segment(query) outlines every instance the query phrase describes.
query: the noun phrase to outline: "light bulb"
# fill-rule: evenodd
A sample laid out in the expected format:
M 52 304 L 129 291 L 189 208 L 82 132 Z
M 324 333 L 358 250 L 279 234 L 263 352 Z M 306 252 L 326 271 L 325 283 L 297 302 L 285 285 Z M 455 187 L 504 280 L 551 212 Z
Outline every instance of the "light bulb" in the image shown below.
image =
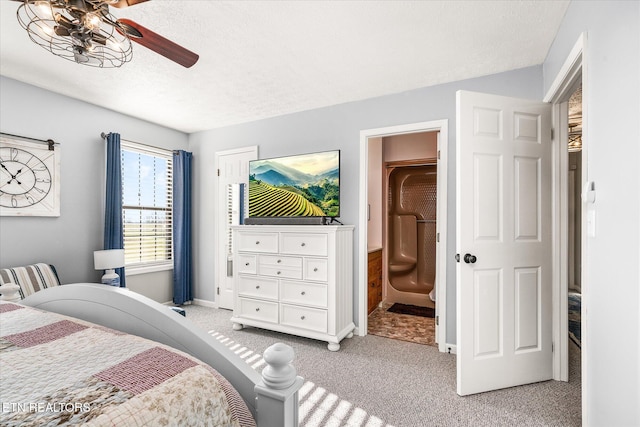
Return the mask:
M 101 19 L 100 18 L 97 14 L 91 12 L 84 14 L 84 26 L 89 29 L 89 30 L 94 31 L 100 28 Z
M 118 41 L 114 38 L 108 38 L 106 43 L 107 47 L 118 52 L 122 52 L 124 50 L 123 47 L 122 43 Z
M 53 18 L 53 14 L 50 2 L 48 1 L 35 1 L 34 5 L 38 12 L 38 15 L 42 18 L 49 19 Z
M 49 26 L 44 25 L 39 27 L 46 35 L 50 37 L 54 37 L 56 34 L 55 29 Z

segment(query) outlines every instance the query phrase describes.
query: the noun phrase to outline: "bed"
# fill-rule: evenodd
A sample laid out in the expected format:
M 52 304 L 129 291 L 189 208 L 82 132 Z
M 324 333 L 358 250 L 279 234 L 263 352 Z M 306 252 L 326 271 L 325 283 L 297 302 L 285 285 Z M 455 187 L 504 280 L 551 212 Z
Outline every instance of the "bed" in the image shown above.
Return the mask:
M 0 404 L 0 425 L 59 425 L 64 424 L 136 426 L 145 425 L 207 425 L 277 427 L 298 425 L 298 391 L 303 381 L 292 366 L 293 350 L 284 344 L 274 344 L 263 353 L 266 366 L 261 375 L 229 349 L 170 308 L 126 289 L 88 283 L 63 285 L 41 290 L 19 302 L 0 301 Z

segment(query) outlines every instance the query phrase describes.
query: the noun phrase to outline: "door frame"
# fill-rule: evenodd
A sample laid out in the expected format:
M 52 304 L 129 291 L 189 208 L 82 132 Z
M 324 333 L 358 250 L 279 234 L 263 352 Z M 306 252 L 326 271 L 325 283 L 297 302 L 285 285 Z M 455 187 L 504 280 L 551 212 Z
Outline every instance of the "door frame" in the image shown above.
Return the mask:
M 396 135 L 427 132 L 439 132 L 438 141 L 439 158 L 437 172 L 437 231 L 439 238 L 436 254 L 436 314 L 438 321 L 436 328 L 436 339 L 440 352 L 445 352 L 448 346 L 446 342 L 447 266 L 447 219 L 448 213 L 447 180 L 448 158 L 448 119 L 439 120 L 363 130 L 360 131 L 360 165 L 358 240 L 358 314 L 357 334 L 361 336 L 367 335 L 368 325 L 367 300 L 367 266 L 368 244 L 367 230 L 368 214 L 368 174 L 369 138 L 378 138 Z
M 554 134 L 552 139 L 553 159 L 553 239 L 554 243 L 553 254 L 553 311 L 554 315 L 553 330 L 553 339 L 555 346 L 553 361 L 555 380 L 568 381 L 568 314 L 567 310 L 568 284 L 567 270 L 568 256 L 568 154 L 567 146 L 568 138 L 568 119 L 567 102 L 577 85 L 582 81 L 584 100 L 587 95 L 585 57 L 587 34 L 582 32 L 542 101 L 552 103 L 552 115 Z M 588 288 L 586 249 L 587 242 L 586 233 L 586 209 L 582 209 L 581 226 L 581 287 L 584 295 Z M 587 105 L 583 101 L 582 154 L 582 164 L 581 189 L 587 178 L 588 136 Z M 586 338 L 583 333 L 581 337 L 582 357 L 582 387 L 583 399 L 585 398 L 586 374 Z M 585 310 L 585 299 L 583 295 L 581 319 L 583 331 L 586 323 Z M 583 404 L 583 418 L 585 413 Z

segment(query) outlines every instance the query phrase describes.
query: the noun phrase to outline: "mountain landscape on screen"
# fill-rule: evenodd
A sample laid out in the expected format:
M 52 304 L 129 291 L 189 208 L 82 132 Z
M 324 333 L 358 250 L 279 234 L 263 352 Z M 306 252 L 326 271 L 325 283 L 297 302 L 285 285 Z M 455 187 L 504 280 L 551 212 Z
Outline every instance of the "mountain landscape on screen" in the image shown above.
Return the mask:
M 335 217 L 339 216 L 339 158 L 339 151 L 325 152 L 252 161 L 250 165 L 249 188 L 249 217 L 294 217 L 298 216 Z

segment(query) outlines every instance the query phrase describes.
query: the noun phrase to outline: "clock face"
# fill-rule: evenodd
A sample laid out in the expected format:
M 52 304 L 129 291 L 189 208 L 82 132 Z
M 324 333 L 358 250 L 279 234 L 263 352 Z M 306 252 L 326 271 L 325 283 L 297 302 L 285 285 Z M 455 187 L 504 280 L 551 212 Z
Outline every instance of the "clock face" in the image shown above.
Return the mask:
M 36 205 L 44 200 L 53 188 L 52 173 L 46 163 L 55 156 L 53 151 L 36 151 L 32 152 L 13 147 L 0 147 L 0 206 L 7 208 L 23 208 Z

